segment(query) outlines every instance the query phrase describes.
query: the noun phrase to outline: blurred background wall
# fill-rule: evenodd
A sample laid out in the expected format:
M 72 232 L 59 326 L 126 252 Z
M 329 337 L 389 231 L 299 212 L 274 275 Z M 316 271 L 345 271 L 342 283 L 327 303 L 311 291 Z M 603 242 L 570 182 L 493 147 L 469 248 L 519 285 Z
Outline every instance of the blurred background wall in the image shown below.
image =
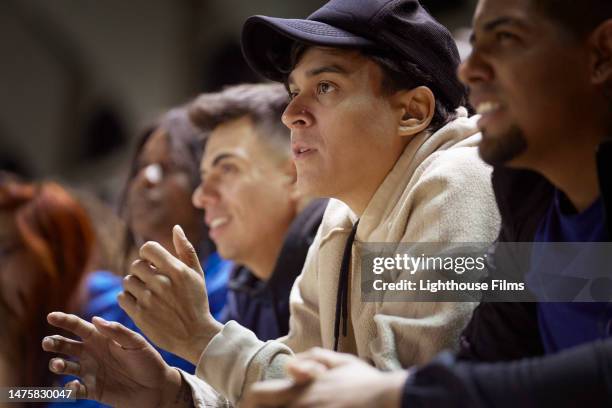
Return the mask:
M 108 202 L 113 202 L 124 179 L 133 144 L 139 129 L 169 107 L 182 103 L 200 92 L 215 91 L 227 84 L 259 80 L 246 66 L 240 54 L 239 39 L 242 22 L 252 14 L 264 14 L 282 17 L 305 17 L 326 2 L 314 0 L 1 0 L 0 9 L 0 169 L 8 169 L 33 179 L 54 179 L 89 190 Z M 476 0 L 423 0 L 423 4 L 460 39 L 465 39 Z M 463 55 L 470 51 L 463 41 L 459 47 Z

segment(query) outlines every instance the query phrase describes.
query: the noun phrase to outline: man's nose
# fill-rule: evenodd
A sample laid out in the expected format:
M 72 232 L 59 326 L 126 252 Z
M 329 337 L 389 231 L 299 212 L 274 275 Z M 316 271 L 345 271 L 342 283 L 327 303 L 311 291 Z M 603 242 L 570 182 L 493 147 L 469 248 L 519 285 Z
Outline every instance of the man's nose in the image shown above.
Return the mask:
M 458 66 L 457 74 L 461 82 L 468 86 L 471 86 L 477 83 L 490 81 L 493 77 L 493 71 L 491 66 L 477 49 L 475 47 L 468 57 Z
M 310 127 L 314 122 L 314 118 L 305 103 L 304 99 L 298 95 L 293 99 L 291 101 L 286 108 L 281 118 L 284 125 L 292 130 Z
M 201 209 L 206 210 L 206 207 L 218 201 L 219 195 L 215 183 L 210 182 L 202 182 L 195 190 L 192 196 L 192 202 L 195 207 Z

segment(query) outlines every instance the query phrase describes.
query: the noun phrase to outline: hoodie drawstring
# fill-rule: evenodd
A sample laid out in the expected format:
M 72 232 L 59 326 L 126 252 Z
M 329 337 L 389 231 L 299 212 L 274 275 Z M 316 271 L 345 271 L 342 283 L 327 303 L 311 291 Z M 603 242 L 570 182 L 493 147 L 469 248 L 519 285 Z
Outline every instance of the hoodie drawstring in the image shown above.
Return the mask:
M 339 277 L 338 286 L 336 308 L 334 328 L 334 351 L 338 351 L 338 347 L 340 331 L 340 323 L 342 320 L 343 326 L 343 337 L 347 337 L 348 311 L 348 285 L 350 262 L 351 264 L 352 246 L 354 241 L 359 220 L 356 221 L 348 237 L 345 247 L 343 255 Z

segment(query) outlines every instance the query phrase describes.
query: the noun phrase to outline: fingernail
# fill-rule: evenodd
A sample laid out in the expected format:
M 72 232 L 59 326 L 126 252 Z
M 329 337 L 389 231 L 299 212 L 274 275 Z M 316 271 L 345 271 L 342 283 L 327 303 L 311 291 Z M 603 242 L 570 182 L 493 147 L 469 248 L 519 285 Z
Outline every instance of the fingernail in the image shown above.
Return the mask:
M 55 340 L 51 337 L 45 337 L 43 340 L 43 344 L 49 347 L 51 347 L 55 345 Z
M 63 372 L 65 365 L 62 359 L 53 359 L 51 362 L 51 367 L 52 371 L 59 373 Z

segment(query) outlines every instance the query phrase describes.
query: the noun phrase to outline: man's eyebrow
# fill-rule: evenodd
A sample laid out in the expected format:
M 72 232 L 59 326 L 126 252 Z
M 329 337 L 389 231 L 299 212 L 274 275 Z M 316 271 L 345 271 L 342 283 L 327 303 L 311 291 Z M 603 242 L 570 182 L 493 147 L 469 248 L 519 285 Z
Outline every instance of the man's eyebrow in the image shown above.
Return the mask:
M 494 19 L 483 24 L 482 29 L 483 32 L 489 32 L 495 29 L 500 26 L 507 25 L 515 26 L 523 29 L 527 28 L 526 24 L 519 19 L 509 16 L 501 16 Z M 469 37 L 469 44 L 474 45 L 476 38 L 476 30 L 473 30 Z
M 217 156 L 216 156 L 212 162 L 211 167 L 215 167 L 217 165 L 223 160 L 227 158 L 231 158 L 236 156 L 235 155 L 231 153 L 222 153 Z M 202 168 L 200 170 L 200 175 L 204 175 L 206 171 Z
M 235 156 L 234 154 L 230 153 L 222 153 L 217 156 L 214 159 L 212 163 L 212 167 L 216 166 L 219 162 L 227 158 L 230 158 Z
M 326 65 L 318 67 L 309 70 L 304 74 L 308 77 L 312 77 L 325 73 L 348 74 L 348 70 L 340 65 L 336 64 L 329 64 L 331 65 Z M 286 83 L 287 87 L 294 83 L 292 75 L 289 75 Z
M 316 68 L 314 68 L 306 72 L 306 76 L 310 77 L 318 75 L 322 73 L 330 73 L 347 74 L 348 72 L 345 68 L 339 65 L 335 64 L 331 64 Z
M 526 27 L 525 23 L 518 19 L 514 17 L 506 16 L 501 16 L 488 22 L 483 25 L 483 31 L 491 31 L 500 26 L 501 25 L 509 25 L 516 26 L 522 28 Z

